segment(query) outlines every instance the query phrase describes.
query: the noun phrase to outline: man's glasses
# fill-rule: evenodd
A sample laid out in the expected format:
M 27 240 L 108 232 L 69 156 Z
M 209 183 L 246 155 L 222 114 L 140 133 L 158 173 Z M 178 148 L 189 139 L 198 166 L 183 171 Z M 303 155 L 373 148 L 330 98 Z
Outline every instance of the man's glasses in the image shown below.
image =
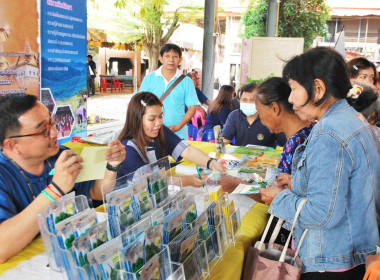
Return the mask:
M 42 131 L 30 134 L 21 135 L 11 136 L 8 138 L 17 138 L 33 136 L 39 136 L 41 135 L 45 137 L 46 138 L 48 138 L 50 135 L 51 128 L 55 126 L 55 119 L 50 117 L 48 125 L 42 130 Z

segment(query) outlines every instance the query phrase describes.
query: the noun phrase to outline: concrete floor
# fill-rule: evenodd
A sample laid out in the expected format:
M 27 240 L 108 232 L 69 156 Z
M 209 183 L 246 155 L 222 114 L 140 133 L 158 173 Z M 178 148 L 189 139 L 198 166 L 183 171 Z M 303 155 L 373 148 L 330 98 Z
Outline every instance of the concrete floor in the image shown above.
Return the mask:
M 104 123 L 92 124 L 88 124 L 87 128 L 88 134 L 97 133 L 108 131 L 114 132 L 115 131 L 121 130 L 124 125 L 126 116 L 127 106 L 132 96 L 132 91 L 131 90 L 125 92 L 119 93 L 98 93 L 94 96 L 90 97 L 87 102 L 87 115 L 95 114 L 99 115 L 103 118 L 112 119 L 112 121 L 108 121 Z

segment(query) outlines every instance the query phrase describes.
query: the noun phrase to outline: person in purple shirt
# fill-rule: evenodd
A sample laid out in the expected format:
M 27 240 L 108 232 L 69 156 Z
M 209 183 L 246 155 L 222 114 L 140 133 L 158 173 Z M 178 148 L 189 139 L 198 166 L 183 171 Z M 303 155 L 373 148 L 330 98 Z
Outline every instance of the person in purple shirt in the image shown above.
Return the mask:
M 232 101 L 234 94 L 234 88 L 229 85 L 223 85 L 220 89 L 219 93 L 216 99 L 210 104 L 206 118 L 206 122 L 204 127 L 204 131 L 208 129 L 212 129 L 214 126 L 219 125 L 222 127 L 225 125 L 228 115 L 232 112 Z

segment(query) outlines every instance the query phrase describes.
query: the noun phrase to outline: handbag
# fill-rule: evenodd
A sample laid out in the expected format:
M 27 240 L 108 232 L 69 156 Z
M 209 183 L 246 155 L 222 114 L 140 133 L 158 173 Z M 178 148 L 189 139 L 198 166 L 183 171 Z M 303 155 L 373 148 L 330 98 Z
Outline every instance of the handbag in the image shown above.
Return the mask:
M 296 212 L 289 236 L 288 237 L 285 246 L 273 243 L 277 237 L 283 223 L 284 219 L 279 219 L 270 239 L 269 243 L 264 243 L 264 241 L 271 225 L 274 215 L 272 214 L 269 219 L 261 239 L 255 243 L 254 247 L 250 246 L 247 254 L 243 276 L 243 280 L 294 280 L 299 279 L 303 270 L 303 264 L 298 255 L 300 248 L 308 230 L 306 229 L 303 233 L 296 251 L 288 248 L 294 228 L 300 212 L 307 199 L 308 198 L 304 198 L 299 205 Z
M 173 84 L 169 87 L 165 93 L 161 96 L 160 101 L 163 102 L 172 90 L 186 77 L 183 73 L 182 75 L 175 80 Z

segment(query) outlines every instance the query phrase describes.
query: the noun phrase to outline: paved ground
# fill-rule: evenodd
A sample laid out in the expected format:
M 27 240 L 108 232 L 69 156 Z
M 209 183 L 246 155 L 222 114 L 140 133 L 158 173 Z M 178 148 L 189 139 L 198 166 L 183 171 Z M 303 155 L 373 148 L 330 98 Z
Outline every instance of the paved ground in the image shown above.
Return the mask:
M 88 134 L 97 133 L 105 131 L 115 131 L 120 130 L 123 126 L 125 122 L 127 106 L 132 96 L 131 90 L 126 93 L 103 93 L 90 97 L 87 103 L 87 108 L 88 116 L 95 114 L 99 115 L 103 118 L 112 119 L 112 121 L 108 121 L 104 123 L 96 124 L 88 124 L 87 130 Z

